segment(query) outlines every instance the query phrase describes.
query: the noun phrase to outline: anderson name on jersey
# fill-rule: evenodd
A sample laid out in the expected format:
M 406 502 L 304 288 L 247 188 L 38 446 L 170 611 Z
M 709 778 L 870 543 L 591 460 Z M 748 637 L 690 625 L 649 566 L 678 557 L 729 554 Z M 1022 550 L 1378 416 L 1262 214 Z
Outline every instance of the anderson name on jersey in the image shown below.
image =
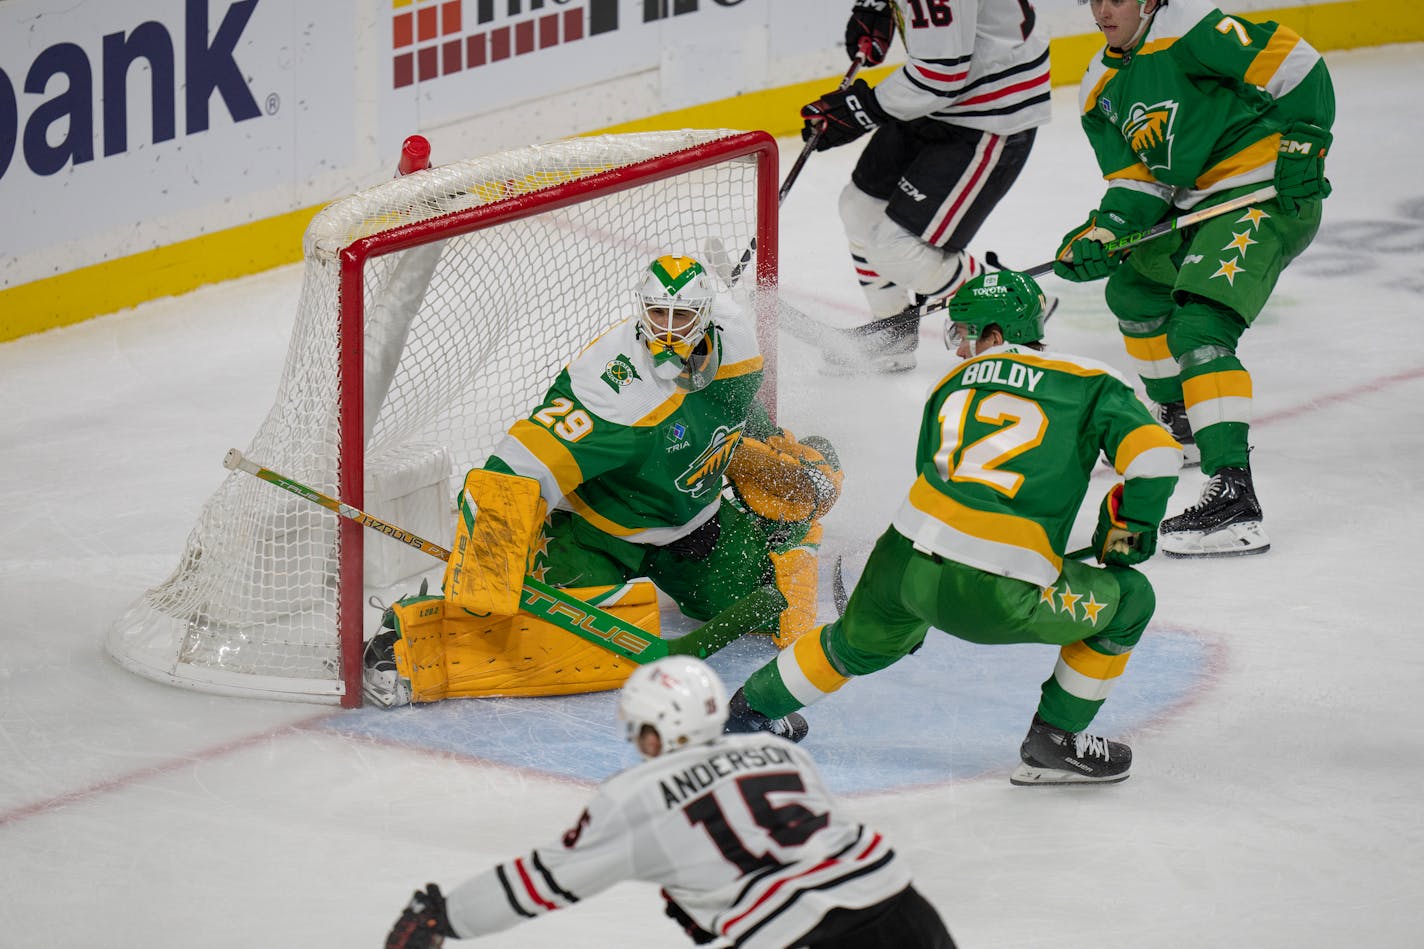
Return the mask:
M 862 909 L 892 897 L 910 885 L 910 872 L 879 832 L 841 816 L 809 756 L 795 745 L 763 733 L 731 736 L 650 759 L 608 780 L 564 837 L 487 871 L 449 893 L 446 906 L 451 925 L 464 938 L 500 931 L 524 919 L 563 908 L 629 878 L 658 884 L 703 929 L 747 949 L 781 949 L 815 927 L 831 909 Z

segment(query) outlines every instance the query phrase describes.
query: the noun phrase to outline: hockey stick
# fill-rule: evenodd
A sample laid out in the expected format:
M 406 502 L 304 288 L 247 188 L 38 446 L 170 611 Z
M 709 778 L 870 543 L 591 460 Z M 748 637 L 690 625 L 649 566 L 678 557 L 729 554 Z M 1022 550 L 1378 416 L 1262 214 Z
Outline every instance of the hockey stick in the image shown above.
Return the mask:
M 696 629 L 675 640 L 663 640 L 557 588 L 525 576 L 520 599 L 521 609 L 574 635 L 632 661 L 645 664 L 670 655 L 691 655 L 704 658 L 776 615 L 787 606 L 785 599 L 774 587 L 763 586 Z M 452 553 L 445 548 L 247 459 L 235 448 L 228 451 L 223 461 L 225 468 L 242 471 L 415 548 L 439 560 L 447 562 Z
M 783 203 L 825 130 L 824 124 L 813 130 L 805 142 L 801 151 L 782 183 L 778 193 L 778 207 Z M 729 287 L 735 287 L 756 249 L 756 240 L 754 236 L 737 264 L 725 274 L 720 274 Z M 857 73 L 864 64 L 864 53 L 856 55 L 836 90 L 844 92 L 851 86 Z M 719 239 L 713 238 L 708 241 L 709 256 L 726 256 Z

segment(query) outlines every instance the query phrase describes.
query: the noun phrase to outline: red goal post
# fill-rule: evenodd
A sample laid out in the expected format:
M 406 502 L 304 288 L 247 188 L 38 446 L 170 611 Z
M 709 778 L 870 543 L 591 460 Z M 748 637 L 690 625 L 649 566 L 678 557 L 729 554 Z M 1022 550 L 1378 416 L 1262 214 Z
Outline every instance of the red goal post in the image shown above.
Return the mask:
M 702 254 L 718 243 L 735 254 L 754 245 L 756 287 L 772 291 L 777 281 L 777 145 L 762 132 L 684 130 L 573 139 L 430 168 L 352 195 L 320 211 L 306 231 L 303 287 L 277 400 L 244 454 L 436 543 L 450 540 L 453 494 L 466 469 L 478 465 L 516 419 L 527 413 L 566 362 L 604 329 L 630 314 L 638 272 L 659 253 Z M 391 538 L 363 536 L 360 525 L 236 473 L 206 502 L 174 575 L 144 594 L 110 630 L 106 647 L 123 666 L 151 678 L 205 691 L 358 706 L 361 700 L 361 651 L 365 628 L 379 619 L 367 598 L 394 599 L 440 564 Z M 776 326 L 769 293 L 755 298 L 770 399 L 775 397 Z

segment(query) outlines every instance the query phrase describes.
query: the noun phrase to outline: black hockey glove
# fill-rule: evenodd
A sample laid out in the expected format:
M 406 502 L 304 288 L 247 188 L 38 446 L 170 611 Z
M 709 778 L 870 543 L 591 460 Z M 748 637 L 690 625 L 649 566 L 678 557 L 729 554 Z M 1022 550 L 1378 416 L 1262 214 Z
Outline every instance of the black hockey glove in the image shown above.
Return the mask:
M 802 107 L 800 115 L 805 121 L 801 135 L 805 142 L 819 129 L 823 130 L 815 145 L 815 151 L 821 151 L 851 142 L 866 132 L 873 131 L 890 118 L 879 106 L 872 88 L 863 80 L 857 79 L 848 90 L 832 92 Z
M 416 891 L 388 936 L 385 945 L 386 949 L 440 949 L 446 937 L 456 937 L 446 915 L 445 901 L 437 884 L 429 883 L 424 891 Z
M 1300 200 L 1323 199 L 1331 194 L 1332 186 L 1324 174 L 1324 160 L 1334 137 L 1329 131 L 1309 123 L 1297 123 L 1283 131 L 1276 163 L 1274 180 L 1279 204 L 1289 213 L 1294 213 Z
M 712 552 L 720 536 L 721 529 L 719 516 L 715 515 L 689 534 L 667 545 L 667 549 L 684 560 L 699 561 L 706 559 Z
M 665 901 L 665 914 L 679 924 L 683 929 L 684 933 L 698 945 L 702 945 L 712 942 L 717 938 L 715 934 L 707 931 L 698 925 L 694 919 L 663 889 L 661 893 Z
M 1120 516 L 1123 493 L 1123 483 L 1118 483 L 1105 495 L 1100 508 L 1098 523 L 1092 541 L 1092 547 L 1100 563 L 1124 566 L 1134 565 L 1149 559 L 1155 552 L 1157 544 L 1157 530 L 1137 530 Z
M 845 47 L 848 55 L 852 60 L 861 55 L 866 66 L 873 66 L 882 63 L 888 54 L 895 32 L 895 25 L 891 0 L 855 0 L 845 31 Z

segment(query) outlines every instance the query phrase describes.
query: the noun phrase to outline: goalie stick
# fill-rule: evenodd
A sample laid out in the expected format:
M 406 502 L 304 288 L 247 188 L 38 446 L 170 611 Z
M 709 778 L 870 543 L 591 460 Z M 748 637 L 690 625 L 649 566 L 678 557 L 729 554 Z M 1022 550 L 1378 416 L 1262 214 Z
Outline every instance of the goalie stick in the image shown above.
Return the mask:
M 788 603 L 773 586 L 763 586 L 682 637 L 665 641 L 557 588 L 525 576 L 521 593 L 521 610 L 635 663 L 646 664 L 670 655 L 690 655 L 703 659 L 780 613 Z M 236 448 L 228 450 L 223 462 L 226 469 L 243 471 L 369 528 L 415 548 L 438 560 L 448 561 L 451 551 L 248 459 Z

